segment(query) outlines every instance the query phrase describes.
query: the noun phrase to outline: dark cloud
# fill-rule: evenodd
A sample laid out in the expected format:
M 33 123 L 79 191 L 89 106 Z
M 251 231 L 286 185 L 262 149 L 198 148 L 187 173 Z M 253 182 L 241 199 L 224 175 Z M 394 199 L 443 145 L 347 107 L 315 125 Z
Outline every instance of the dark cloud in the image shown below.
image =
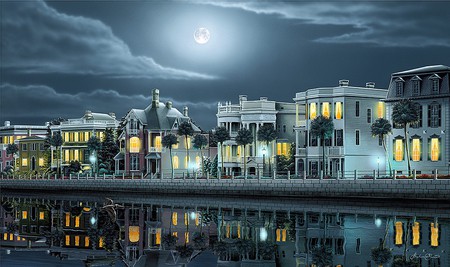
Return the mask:
M 2 41 L 2 53 L 3 57 L 2 68 L 14 69 L 24 73 L 61 73 L 99 75 L 126 78 L 194 79 L 214 79 L 216 76 L 162 66 L 154 61 L 151 57 L 133 55 L 125 42 L 115 36 L 111 28 L 100 21 L 80 16 L 72 16 L 61 13 L 40 1 L 21 1 L 16 2 L 3 3 L 3 9 L 1 23 L 3 32 Z

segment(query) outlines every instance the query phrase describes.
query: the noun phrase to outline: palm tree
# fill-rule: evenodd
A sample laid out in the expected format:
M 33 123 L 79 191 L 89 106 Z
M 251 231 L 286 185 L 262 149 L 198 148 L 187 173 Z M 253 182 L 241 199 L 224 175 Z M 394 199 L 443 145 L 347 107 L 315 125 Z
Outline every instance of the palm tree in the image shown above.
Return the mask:
M 178 127 L 178 135 L 183 136 L 184 136 L 185 140 L 185 144 L 187 156 L 187 174 L 189 177 L 189 169 L 190 161 L 189 152 L 189 148 L 188 137 L 192 136 L 194 132 L 193 128 L 190 122 L 186 121 L 183 121 Z
M 101 143 L 99 139 L 94 135 L 92 136 L 91 136 L 87 143 L 88 150 L 95 156 L 97 163 L 98 161 L 97 152 L 99 151 L 101 147 Z M 95 173 L 95 162 L 93 162 L 94 166 L 93 165 L 93 170 Z
M 389 171 L 391 177 L 392 175 L 392 171 L 391 162 L 389 157 L 387 151 L 385 140 L 386 135 L 390 134 L 392 131 L 392 127 L 388 120 L 387 120 L 383 118 L 378 118 L 371 126 L 371 132 L 373 137 L 377 137 L 381 139 L 382 140 L 382 144 L 385 151 L 385 157 L 387 157 L 389 167 Z
M 322 151 L 322 177 L 325 177 L 325 139 L 330 138 L 332 134 L 334 129 L 334 125 L 332 120 L 333 119 L 322 116 L 318 116 L 311 122 L 310 127 L 310 134 L 313 136 L 319 137 L 321 141 Z
M 178 140 L 176 136 L 173 134 L 171 134 L 169 133 L 162 138 L 162 144 L 164 147 L 169 149 L 171 162 L 171 168 L 172 178 L 174 178 L 173 160 L 172 153 L 172 146 L 178 144 Z
M 223 173 L 224 169 L 223 164 L 224 160 L 223 159 L 223 142 L 230 139 L 230 135 L 228 131 L 225 127 L 217 127 L 215 130 L 214 135 L 214 139 L 220 144 L 221 150 L 220 148 L 221 154 L 221 173 Z
M 275 129 L 274 128 L 273 124 L 264 124 L 264 125 L 260 127 L 257 133 L 257 139 L 260 141 L 265 143 L 268 148 L 269 144 L 277 138 L 277 134 Z M 271 173 L 271 158 L 270 156 L 268 157 L 269 161 L 269 173 Z
M 203 155 L 203 149 L 208 145 L 208 141 L 206 137 L 205 136 L 201 134 L 198 134 L 194 136 L 193 143 L 193 147 L 200 150 L 201 155 L 201 159 L 202 175 L 204 175 L 205 171 L 204 173 Z
M 408 171 L 408 175 L 410 175 L 410 171 L 411 169 L 408 146 L 407 129 L 410 124 L 419 121 L 419 113 L 417 107 L 417 103 L 414 102 L 408 99 L 404 99 L 396 103 L 393 108 L 392 119 L 394 124 L 398 124 L 402 126 L 404 130 L 405 144 L 405 150 L 406 154 Z
M 312 249 L 311 254 L 312 252 L 312 263 L 319 267 L 327 267 L 332 265 L 332 263 L 333 257 L 331 248 L 323 245 L 322 246 L 318 246 Z
M 51 138 L 50 140 L 50 144 L 56 148 L 57 158 L 57 173 L 59 176 L 60 172 L 60 161 L 61 153 L 60 149 L 63 143 L 63 140 L 61 135 L 60 132 L 56 132 Z
M 235 139 L 237 144 L 238 145 L 242 145 L 244 153 L 243 152 L 244 158 L 244 175 L 246 175 L 247 171 L 246 165 L 247 161 L 246 156 L 246 145 L 251 144 L 253 141 L 253 135 L 251 131 L 245 128 L 241 128 L 237 133 L 237 135 Z
M 13 156 L 14 161 L 14 165 L 12 166 L 14 166 L 13 170 L 15 171 L 16 165 L 16 160 L 15 155 L 18 151 L 19 149 L 17 145 L 18 144 L 8 144 L 6 150 L 6 155 L 10 155 Z

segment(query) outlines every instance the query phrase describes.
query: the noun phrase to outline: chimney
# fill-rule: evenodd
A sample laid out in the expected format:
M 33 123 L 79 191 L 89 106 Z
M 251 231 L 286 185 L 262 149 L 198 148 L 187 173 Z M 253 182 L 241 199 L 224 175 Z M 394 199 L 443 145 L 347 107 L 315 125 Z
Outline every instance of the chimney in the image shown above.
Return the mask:
M 153 89 L 152 92 L 152 108 L 158 108 L 159 106 L 159 90 L 157 89 Z
M 10 121 L 5 121 L 4 124 L 4 126 L 8 127 L 9 125 L 10 127 Z
M 349 86 L 349 80 L 339 80 L 339 85 L 340 87 L 345 86 Z
M 375 83 L 373 82 L 367 82 L 366 84 L 366 88 L 375 88 Z
M 27 136 L 30 137 L 31 135 L 31 129 L 27 129 Z
M 242 102 L 247 101 L 247 95 L 239 95 L 239 101 L 242 106 Z
M 112 117 L 114 119 L 116 119 L 115 113 L 113 112 L 107 114 Z
M 167 109 L 171 109 L 173 105 L 171 101 L 167 101 L 165 105 Z
M 186 117 L 188 117 L 188 108 L 186 105 L 183 110 L 183 115 Z
M 262 101 L 266 101 L 269 99 L 266 97 L 260 97 L 260 100 Z
M 45 126 L 49 127 L 50 126 L 50 122 L 46 122 L 45 125 Z

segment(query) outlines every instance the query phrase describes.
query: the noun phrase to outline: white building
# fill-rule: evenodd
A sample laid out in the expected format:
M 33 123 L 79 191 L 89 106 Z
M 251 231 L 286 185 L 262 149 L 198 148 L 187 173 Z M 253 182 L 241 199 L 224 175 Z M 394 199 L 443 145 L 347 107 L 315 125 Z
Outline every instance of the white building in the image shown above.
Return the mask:
M 388 118 L 393 125 L 391 118 L 393 106 L 400 100 L 405 99 L 410 99 L 418 104 L 417 107 L 419 111 L 419 122 L 408 128 L 409 150 L 411 169 L 416 169 L 418 174 L 432 174 L 436 168 L 440 174 L 449 173 L 450 159 L 450 138 L 449 133 L 450 96 L 449 81 L 450 67 L 441 65 L 430 66 L 394 73 L 391 77 L 386 103 Z M 404 152 L 404 144 L 405 140 L 404 131 L 401 127 L 393 127 L 393 134 L 389 136 L 388 149 L 394 169 L 400 174 L 407 174 L 407 160 Z
M 236 144 L 235 138 L 239 129 L 244 128 L 248 129 L 252 131 L 254 140 L 252 144 L 247 145 L 247 150 L 245 154 L 247 158 L 247 173 L 250 175 L 255 175 L 265 167 L 267 171 L 270 157 L 272 166 L 275 166 L 275 155 L 284 155 L 288 156 L 290 144 L 295 141 L 294 126 L 296 112 L 294 103 L 290 103 L 271 101 L 262 96 L 259 100 L 248 100 L 246 95 L 239 95 L 239 103 L 233 104 L 230 102 L 218 103 L 217 122 L 217 126 L 224 127 L 229 131 L 231 140 L 225 141 L 223 147 L 219 147 L 218 155 L 223 148 L 224 152 L 224 166 L 226 174 L 231 175 L 233 171 L 237 175 L 243 174 L 244 163 L 242 147 Z M 278 135 L 276 141 L 272 142 L 268 147 L 263 143 L 257 140 L 257 133 L 260 127 L 266 124 L 272 124 L 277 131 Z M 219 166 L 221 165 L 221 159 L 219 156 Z M 263 157 L 265 162 L 263 164 Z
M 335 177 L 354 175 L 354 170 L 360 171 L 360 176 L 373 175 L 374 170 L 379 170 L 384 174 L 386 153 L 383 148 L 381 140 L 372 137 L 370 126 L 378 118 L 385 117 L 385 104 L 381 100 L 386 97 L 387 90 L 375 88 L 375 83 L 367 83 L 365 87 L 350 86 L 348 80 L 340 80 L 338 87 L 325 87 L 310 89 L 304 92 L 297 93 L 294 99 L 300 111 L 302 106 L 306 106 L 306 124 L 301 121 L 302 115 L 298 114 L 296 125 L 296 171 L 297 175 L 317 176 L 321 174 L 322 166 L 322 148 L 320 139 L 309 134 L 311 121 L 320 115 L 333 118 L 334 132 L 330 139 L 325 140 L 325 166 L 327 175 Z

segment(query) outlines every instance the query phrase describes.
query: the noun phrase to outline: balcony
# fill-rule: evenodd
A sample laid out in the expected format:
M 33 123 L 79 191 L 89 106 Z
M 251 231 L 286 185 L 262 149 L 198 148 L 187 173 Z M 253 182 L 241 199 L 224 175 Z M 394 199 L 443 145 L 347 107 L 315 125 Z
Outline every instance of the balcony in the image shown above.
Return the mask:
M 109 120 L 95 120 L 77 119 L 69 119 L 69 120 L 61 122 L 61 125 L 71 125 L 88 124 L 106 124 L 115 123 Z
M 137 129 L 131 129 L 127 130 L 128 135 L 138 135 L 139 130 Z
M 306 155 L 306 148 L 299 148 L 298 151 L 298 156 L 305 157 Z
M 165 152 L 165 148 L 159 147 L 150 147 L 149 150 L 150 154 L 152 152 L 158 153 Z
M 240 106 L 241 105 L 235 104 L 237 105 L 224 105 L 218 106 L 218 113 L 239 113 L 241 109 Z
M 330 147 L 326 148 L 327 150 L 327 154 L 330 156 L 344 156 L 345 150 L 344 152 L 344 147 Z

